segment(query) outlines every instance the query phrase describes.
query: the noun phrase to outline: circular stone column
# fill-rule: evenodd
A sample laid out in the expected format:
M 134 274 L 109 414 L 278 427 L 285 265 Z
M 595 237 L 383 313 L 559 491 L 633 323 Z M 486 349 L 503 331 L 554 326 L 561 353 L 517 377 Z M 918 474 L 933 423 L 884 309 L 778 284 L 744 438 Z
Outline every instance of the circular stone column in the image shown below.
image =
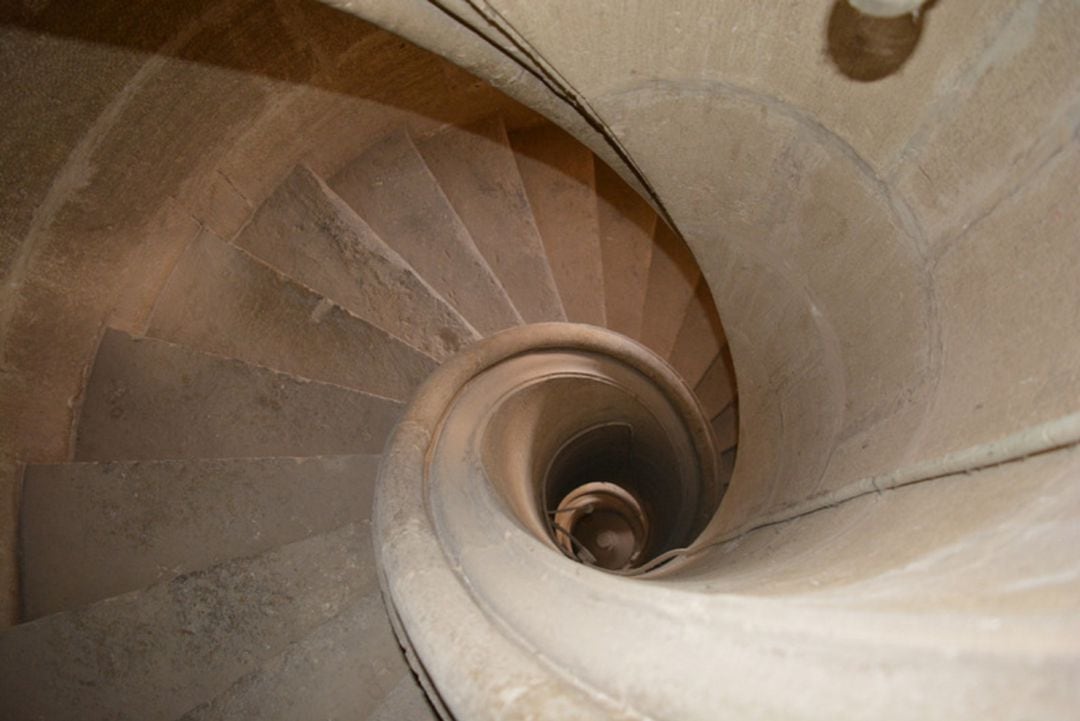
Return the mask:
M 591 581 L 614 581 L 627 601 L 641 580 L 679 566 L 681 549 L 692 544 L 714 515 L 722 495 L 709 425 L 692 393 L 672 369 L 648 350 L 621 335 L 589 326 L 553 323 L 511 329 L 471 347 L 442 366 L 420 390 L 388 443 L 377 491 L 374 527 L 385 593 L 400 636 L 429 691 L 462 718 L 498 717 L 500 702 L 519 710 L 524 702 L 541 717 L 619 717 L 624 713 L 600 692 L 566 680 L 543 663 L 541 649 L 531 648 L 506 627 L 519 614 L 549 616 Z M 552 632 L 587 642 L 598 630 L 596 622 L 550 617 Z M 584 622 L 592 626 L 586 634 L 575 634 L 573 625 Z M 523 576 L 542 581 L 539 589 L 520 582 Z

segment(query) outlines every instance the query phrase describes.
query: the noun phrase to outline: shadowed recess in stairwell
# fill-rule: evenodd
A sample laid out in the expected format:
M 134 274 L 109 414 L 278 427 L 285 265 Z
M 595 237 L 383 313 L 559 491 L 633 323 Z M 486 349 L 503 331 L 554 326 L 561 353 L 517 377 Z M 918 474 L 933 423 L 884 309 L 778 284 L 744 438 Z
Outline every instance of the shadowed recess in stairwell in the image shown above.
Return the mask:
M 879 17 L 863 13 L 852 6 L 848 0 L 835 0 L 827 22 L 827 53 L 837 69 L 847 77 L 860 82 L 879 81 L 899 71 L 917 49 L 927 14 L 937 0 L 926 3 L 919 11 L 891 17 Z
M 540 541 L 585 564 L 613 571 L 634 571 L 667 551 L 688 546 L 707 524 L 721 500 L 726 477 L 720 474 L 710 427 L 697 405 L 658 359 L 643 350 L 623 356 L 608 356 L 584 342 L 559 350 L 544 350 L 504 362 L 472 380 L 485 405 L 463 398 L 445 421 L 460 424 L 477 435 L 483 466 L 474 483 L 483 478 L 493 485 L 520 523 Z M 540 327 L 535 336 L 538 343 L 547 341 Z M 601 349 L 606 335 L 596 334 Z

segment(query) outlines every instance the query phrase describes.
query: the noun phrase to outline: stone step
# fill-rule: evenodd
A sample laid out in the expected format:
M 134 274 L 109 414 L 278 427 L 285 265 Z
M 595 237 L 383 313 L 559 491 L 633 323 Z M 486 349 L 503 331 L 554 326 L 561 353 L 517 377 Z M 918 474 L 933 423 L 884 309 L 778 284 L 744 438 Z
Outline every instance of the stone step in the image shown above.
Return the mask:
M 738 440 L 738 419 L 737 404 L 733 403 L 711 420 L 717 452 L 723 454 L 736 447 Z
M 654 246 L 649 268 L 641 336 L 641 342 L 663 358 L 670 357 L 687 308 L 698 284 L 700 271 L 690 251 L 680 237 L 666 223 L 657 223 Z
M 658 217 L 650 205 L 602 162 L 596 162 L 596 197 L 604 279 L 605 308 L 607 327 L 635 339 L 640 338 L 649 268 L 653 247 L 653 237 Z
M 324 296 L 293 282 L 241 250 L 204 231 L 184 253 L 154 308 L 147 335 L 318 381 L 332 383 L 397 400 L 406 400 L 436 365 L 432 359 L 371 324 L 351 314 Z
M 232 721 L 236 719 L 257 719 L 261 721 L 308 721 L 312 719 L 333 719 L 337 721 L 370 721 L 384 715 L 384 708 L 394 707 L 393 721 L 418 721 L 435 718 L 407 664 L 391 628 L 380 594 L 376 591 L 302 639 L 288 646 L 282 654 L 265 662 L 255 671 L 241 679 L 219 696 L 183 716 L 183 721 Z
M 717 473 L 717 481 L 722 489 L 726 489 L 730 484 L 731 479 L 733 475 L 737 452 L 737 446 L 733 446 L 719 455 Z
M 445 299 L 481 334 L 486 335 L 522 323 L 521 318 L 420 154 L 412 140 L 403 129 L 374 145 L 350 163 L 330 181 L 330 186 L 346 202 Z
M 341 199 L 307 167 L 297 167 L 263 204 L 233 242 L 274 269 L 432 357 L 441 361 L 480 337 L 476 331 Z
M 734 401 L 736 396 L 735 378 L 730 354 L 726 345 L 714 358 L 703 376 L 694 389 L 707 418 L 715 417 Z
M 691 387 L 695 387 L 702 379 L 727 342 L 718 312 L 715 307 L 708 284 L 702 275 L 687 308 L 669 359 L 671 365 Z
M 24 618 L 31 619 L 83 606 L 236 558 L 249 556 L 369 518 L 379 455 L 300 458 L 195 459 L 172 461 L 138 461 L 30 466 L 25 469 L 20 518 L 20 559 Z
M 88 461 L 326 455 L 381 452 L 385 439 L 402 413 L 401 403 L 323 383 L 313 382 L 240 362 L 212 356 L 159 340 L 134 338 L 119 331 L 107 330 L 102 340 L 85 390 L 76 435 L 74 460 Z
M 498 115 L 464 127 L 451 126 L 417 142 L 420 152 L 473 239 L 525 322 L 565 321 L 565 315 L 545 252 L 502 120 Z
M 236 682 L 378 588 L 369 525 L 365 522 L 285 546 L 259 556 L 232 561 L 72 611 L 56 614 L 12 628 L 0 635 L 0 695 L 6 718 L 87 721 L 127 719 L 170 721 L 226 691 Z
M 603 273 L 595 192 L 594 159 L 592 152 L 559 128 L 549 123 L 513 132 L 509 136 L 518 167 L 568 320 L 602 326 L 606 325 Z

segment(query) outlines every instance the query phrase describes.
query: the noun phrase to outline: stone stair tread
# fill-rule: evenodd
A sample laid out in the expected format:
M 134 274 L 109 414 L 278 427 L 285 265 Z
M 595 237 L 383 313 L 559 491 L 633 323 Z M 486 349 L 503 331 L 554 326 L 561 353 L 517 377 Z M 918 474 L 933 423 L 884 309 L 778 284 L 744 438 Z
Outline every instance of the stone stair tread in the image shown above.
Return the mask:
M 395 712 L 393 721 L 416 721 L 433 718 L 419 685 L 409 669 L 393 632 L 379 593 L 373 592 L 302 639 L 291 644 L 279 655 L 266 661 L 256 670 L 241 679 L 219 696 L 184 715 L 182 721 L 230 721 L 234 719 L 258 719 L 262 721 L 307 721 L 311 719 L 333 719 L 337 721 L 368 721 L 385 715 L 384 710 L 389 707 Z M 412 703 L 412 708 L 402 704 L 402 699 Z
M 375 232 L 398 253 L 480 333 L 486 335 L 522 323 L 521 318 L 432 173 L 406 131 L 399 130 L 369 148 L 349 164 L 329 182 L 333 190 L 360 215 Z
M 0 635 L 0 694 L 8 718 L 86 721 L 129 719 L 168 721 L 217 696 L 247 674 L 378 588 L 369 525 L 364 521 L 253 557 L 231 561 L 150 587 L 14 627 Z
M 634 339 L 640 337 L 650 261 L 657 216 L 652 207 L 604 163 L 596 163 L 596 197 L 604 279 L 605 309 L 607 327 Z
M 292 281 L 233 245 L 229 245 L 207 231 L 198 236 L 184 253 L 154 308 L 147 335 L 304 377 L 335 384 L 397 400 L 406 400 L 436 365 L 434 360 L 371 324 L 352 315 L 332 301 Z
M 717 354 L 694 389 L 707 418 L 711 418 L 722 412 L 735 398 L 735 380 L 731 357 L 726 345 Z
M 641 336 L 641 342 L 662 357 L 669 357 L 674 346 L 687 308 L 697 287 L 700 271 L 692 254 L 680 237 L 666 223 L 657 223 L 654 246 L 649 268 Z
M 671 353 L 670 362 L 673 367 L 691 387 L 695 387 L 702 379 L 726 343 L 726 338 L 708 285 L 703 276 L 701 276 L 694 294 L 688 306 Z
M 591 152 L 558 127 L 550 123 L 511 132 L 510 139 L 528 198 L 568 320 L 605 327 L 604 273 L 602 263 L 595 191 L 594 157 Z
M 356 316 L 380 328 L 435 359 L 442 360 L 478 338 L 477 332 L 343 201 L 307 167 L 298 166 L 255 213 L 251 221 L 232 242 L 276 270 L 338 304 Z
M 417 142 L 420 152 L 473 239 L 525 322 L 536 322 L 566 320 L 558 292 L 501 117 L 492 116 L 466 127 L 450 126 Z
M 736 447 L 738 438 L 738 416 L 736 404 L 732 404 L 711 420 L 716 446 L 717 453 L 723 454 Z
M 20 557 L 24 619 L 32 619 L 86 605 L 233 559 L 253 555 L 368 518 L 379 460 L 378 454 L 303 458 L 192 459 L 171 461 L 131 461 L 27 466 L 24 476 L 20 521 Z
M 306 380 L 234 360 L 213 356 L 160 340 L 134 337 L 119 331 L 107 330 L 102 340 L 84 394 L 76 435 L 74 459 L 83 461 L 324 455 L 381 452 L 385 439 L 403 411 L 400 403 L 333 385 Z
M 725 489 L 729 486 L 733 474 L 737 452 L 737 447 L 734 446 L 719 454 L 717 475 L 720 486 Z

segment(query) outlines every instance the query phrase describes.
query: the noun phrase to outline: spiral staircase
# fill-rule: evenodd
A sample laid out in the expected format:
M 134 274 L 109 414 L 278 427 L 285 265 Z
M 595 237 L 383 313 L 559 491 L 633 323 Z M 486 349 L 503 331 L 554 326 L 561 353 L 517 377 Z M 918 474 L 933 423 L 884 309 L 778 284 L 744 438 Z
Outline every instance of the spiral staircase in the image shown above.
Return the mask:
M 25 472 L 21 525 L 23 601 L 27 620 L 0 639 L 0 693 L 13 719 L 431 718 L 423 693 L 405 663 L 380 600 L 370 527 L 373 487 L 386 439 L 414 391 L 440 362 L 483 337 L 523 324 L 550 321 L 605 325 L 640 342 L 668 361 L 700 398 L 729 477 L 736 447 L 736 401 L 725 339 L 707 286 L 686 247 L 643 200 L 584 147 L 548 123 L 508 131 L 498 115 L 465 127 L 450 126 L 419 139 L 401 128 L 363 149 L 331 179 L 298 165 L 230 240 L 204 231 L 186 248 L 157 299 L 143 337 L 105 328 L 88 380 L 75 433 L 75 463 L 29 466 Z
M 1075 719 L 1080 703 L 1080 302 L 1080 74 L 1080 11 L 1073 0 L 804 0 L 789 3 L 466 0 L 15 0 L 0 7 L 0 665 L 0 719 L 531 719 Z

